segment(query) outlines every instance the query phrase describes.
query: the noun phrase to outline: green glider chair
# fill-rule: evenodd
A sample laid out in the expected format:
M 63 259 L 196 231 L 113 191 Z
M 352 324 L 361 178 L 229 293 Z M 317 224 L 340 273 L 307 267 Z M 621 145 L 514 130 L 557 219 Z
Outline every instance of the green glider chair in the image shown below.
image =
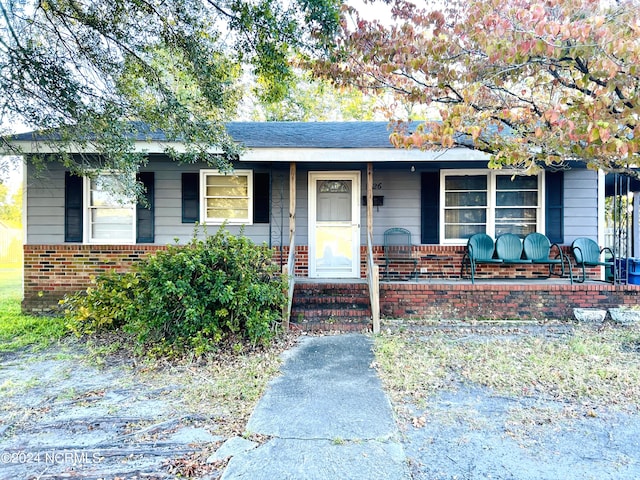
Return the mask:
M 583 283 L 586 278 L 586 267 L 604 266 L 611 267 L 613 284 L 617 278 L 615 256 L 612 250 L 607 247 L 600 249 L 599 245 L 593 240 L 589 238 L 583 237 L 574 240 L 571 247 L 571 251 L 577 267 L 580 267 L 582 271 L 581 279 L 574 280 L 579 283 Z M 602 255 L 608 253 L 612 260 L 601 259 Z M 573 283 L 573 273 L 570 267 L 571 278 Z
M 551 243 L 549 239 L 543 234 L 537 232 L 528 234 L 524 240 L 524 249 L 525 257 L 530 260 L 534 264 L 549 264 L 549 275 L 556 275 L 562 277 L 565 275 L 565 257 L 559 245 L 555 243 Z M 551 257 L 554 246 L 557 251 L 555 257 Z M 560 265 L 560 273 L 555 273 L 555 267 Z
M 497 259 L 493 258 L 495 249 L 494 241 L 489 235 L 483 233 L 479 234 L 476 234 L 470 237 L 467 243 L 467 248 L 462 260 L 461 277 L 464 273 L 465 267 L 468 263 L 472 284 L 475 283 L 475 277 L 477 265 L 481 263 L 490 264 L 498 264 L 503 263 L 501 259 Z
M 498 258 L 509 264 L 529 264 L 533 262 L 531 260 L 522 258 L 523 248 L 523 243 L 519 236 L 511 233 L 506 233 L 497 237 L 495 246 L 497 255 Z

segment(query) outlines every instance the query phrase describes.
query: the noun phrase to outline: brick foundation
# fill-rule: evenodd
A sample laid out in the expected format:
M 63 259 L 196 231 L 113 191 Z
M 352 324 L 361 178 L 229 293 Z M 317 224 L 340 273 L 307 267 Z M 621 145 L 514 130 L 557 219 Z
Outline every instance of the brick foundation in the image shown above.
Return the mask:
M 66 244 L 64 245 L 25 245 L 23 249 L 24 257 L 24 296 L 22 304 L 23 311 L 36 312 L 47 312 L 55 309 L 60 299 L 67 295 L 86 289 L 91 283 L 93 277 L 112 271 L 127 271 L 138 259 L 165 247 L 150 245 L 88 245 Z
M 491 283 L 471 285 L 467 282 L 458 284 L 428 283 L 430 284 L 393 282 L 380 284 L 380 295 L 381 315 L 392 318 L 420 318 L 452 320 L 506 320 L 510 319 L 529 320 L 558 320 L 573 319 L 573 307 L 606 309 L 623 305 L 637 305 L 640 298 L 640 286 L 632 285 L 616 286 L 604 283 L 576 284 L 551 284 L 537 283 L 528 285 L 521 283 Z
M 451 280 L 458 280 L 464 248 L 459 246 L 416 246 L 415 250 L 419 259 L 417 279 L 430 281 L 381 283 L 381 309 L 383 315 L 398 318 L 421 317 L 453 319 L 571 318 L 573 307 L 608 307 L 637 304 L 640 286 L 614 286 L 606 284 L 571 285 L 554 283 L 529 285 L 515 281 L 504 284 L 479 283 L 473 286 L 467 280 L 456 283 Z M 63 245 L 24 245 L 24 290 L 23 311 L 44 312 L 54 310 L 64 295 L 87 289 L 93 277 L 111 270 L 126 271 L 138 260 L 165 247 L 157 245 L 90 245 L 67 244 Z M 503 278 L 514 279 L 529 279 L 547 276 L 547 266 L 483 266 L 477 270 L 479 279 Z M 295 276 L 307 277 L 308 247 L 296 247 L 296 259 Z M 414 266 L 406 264 L 392 265 L 391 279 L 408 278 Z M 374 247 L 374 258 L 381 267 L 381 279 L 385 279 L 382 246 Z M 363 247 L 361 256 L 363 277 L 366 249 Z M 589 274 L 595 279 L 599 274 L 599 269 L 592 269 Z M 282 262 L 286 262 L 288 248 L 283 248 Z M 274 261 L 281 263 L 280 252 L 276 251 Z

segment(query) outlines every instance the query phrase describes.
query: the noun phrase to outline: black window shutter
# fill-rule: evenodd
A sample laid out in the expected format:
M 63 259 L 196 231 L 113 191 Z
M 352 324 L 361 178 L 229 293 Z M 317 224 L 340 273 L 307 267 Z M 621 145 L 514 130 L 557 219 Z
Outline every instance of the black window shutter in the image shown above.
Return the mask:
M 200 220 L 199 177 L 199 173 L 182 173 L 182 223 L 195 223 Z
M 141 172 L 137 175 L 137 179 L 144 187 L 145 191 L 144 193 L 145 203 L 139 202 L 136 209 L 136 243 L 154 243 L 154 209 L 155 197 L 154 172 Z
M 437 170 L 436 172 L 423 172 L 421 176 L 421 244 L 439 244 L 439 222 L 440 174 Z
M 73 175 L 69 172 L 65 172 L 65 242 L 83 242 L 83 178 L 78 176 Z
M 254 173 L 253 178 L 253 223 L 270 223 L 270 177 L 269 173 Z
M 563 204 L 564 172 L 561 171 L 557 172 L 546 172 L 545 177 L 545 231 L 546 235 L 552 243 L 556 243 L 560 244 L 564 243 L 564 221 Z

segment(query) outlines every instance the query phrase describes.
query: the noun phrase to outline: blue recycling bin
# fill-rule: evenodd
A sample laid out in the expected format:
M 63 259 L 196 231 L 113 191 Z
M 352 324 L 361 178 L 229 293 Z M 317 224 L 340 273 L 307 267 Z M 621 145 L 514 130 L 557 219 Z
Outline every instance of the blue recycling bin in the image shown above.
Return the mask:
M 628 284 L 640 285 L 640 258 L 620 258 L 616 260 L 616 265 L 618 277 L 621 282 L 625 282 L 628 278 Z
M 629 258 L 628 267 L 628 284 L 640 285 L 640 258 Z

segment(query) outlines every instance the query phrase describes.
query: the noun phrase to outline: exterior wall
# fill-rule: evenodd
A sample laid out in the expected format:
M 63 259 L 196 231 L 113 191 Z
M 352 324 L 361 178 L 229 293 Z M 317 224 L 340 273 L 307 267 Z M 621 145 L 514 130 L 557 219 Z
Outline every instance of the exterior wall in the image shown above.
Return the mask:
M 572 169 L 565 172 L 564 199 L 564 243 L 569 246 L 576 237 L 588 237 L 598 241 L 599 236 L 598 225 L 599 211 L 598 190 L 599 192 L 598 172 L 592 170 L 578 169 Z
M 58 164 L 50 164 L 46 172 L 35 175 L 31 168 L 27 168 L 27 191 L 26 195 L 27 217 L 26 244 L 34 245 L 64 244 L 64 203 L 65 199 L 64 168 Z M 199 164 L 179 165 L 165 157 L 155 157 L 143 171 L 155 172 L 155 244 L 164 245 L 189 241 L 194 235 L 194 224 L 182 223 L 181 186 L 181 173 L 197 172 L 206 166 Z M 272 224 L 261 224 L 247 225 L 243 231 L 257 243 L 266 243 L 270 245 L 279 245 L 280 229 L 283 229 L 285 242 L 288 243 L 288 165 L 272 171 Z M 250 165 L 246 168 L 254 168 L 256 172 L 268 172 L 271 166 L 264 165 Z M 284 225 L 279 219 L 279 203 L 284 205 Z M 232 233 L 238 233 L 241 227 L 229 225 L 228 230 Z M 217 231 L 218 225 L 208 225 L 209 234 Z
M 82 291 L 91 285 L 94 277 L 112 271 L 125 271 L 142 258 L 167 247 L 162 245 L 90 245 L 70 244 L 62 245 L 24 245 L 24 289 L 23 310 L 28 311 L 51 311 L 57 309 L 58 301 L 66 295 Z M 413 280 L 434 282 L 459 280 L 464 247 L 455 246 L 434 246 L 422 245 L 414 248 L 418 260 L 417 273 Z M 477 272 L 477 279 L 505 278 L 510 279 L 524 279 L 547 278 L 547 266 L 519 265 L 502 266 L 492 265 L 480 265 Z M 390 275 L 386 276 L 382 246 L 374 248 L 374 260 L 380 266 L 381 280 L 407 280 L 413 275 L 413 264 L 391 264 Z M 296 277 L 308 277 L 308 250 L 306 246 L 297 246 L 296 250 L 295 273 Z M 273 261 L 281 266 L 286 263 L 289 249 L 285 246 L 282 250 L 276 248 Z M 361 276 L 365 277 L 366 246 L 361 248 Z M 589 271 L 590 279 L 600 278 L 600 268 L 594 268 Z M 406 288 L 407 282 L 392 282 L 400 289 Z M 469 285 L 469 280 L 463 280 L 458 285 Z
M 582 284 L 578 285 L 558 284 L 543 284 L 529 285 L 516 283 L 471 285 L 462 283 L 456 284 L 415 284 L 394 282 L 380 284 L 380 295 L 381 315 L 390 318 L 415 318 L 441 320 L 572 320 L 574 307 L 606 309 L 623 305 L 636 306 L 640 298 L 640 286 L 628 285 L 621 287 L 608 284 Z
M 22 306 L 24 311 L 39 312 L 55 310 L 59 300 L 68 294 L 72 294 L 85 289 L 91 285 L 92 277 L 112 270 L 121 272 L 129 269 L 139 259 L 164 247 L 149 245 L 125 245 L 101 246 L 73 244 L 59 245 L 25 245 L 23 250 L 24 254 L 24 296 Z
M 126 269 L 138 258 L 174 242 L 185 243 L 193 237 L 194 225 L 181 223 L 181 172 L 198 172 L 204 165 L 178 165 L 168 159 L 156 156 L 145 169 L 155 173 L 155 243 L 151 245 L 85 245 L 64 243 L 64 169 L 56 164 L 50 164 L 45 175 L 37 178 L 29 168 L 27 174 L 26 206 L 27 216 L 26 244 L 24 248 L 25 304 L 30 309 L 54 305 L 65 294 L 86 288 L 90 283 L 90 277 L 110 269 Z M 465 245 L 420 245 L 420 174 L 404 167 L 391 171 L 388 167 L 374 171 L 374 195 L 384 195 L 384 205 L 373 208 L 374 256 L 384 276 L 384 261 L 382 253 L 383 235 L 386 229 L 399 226 L 409 229 L 418 259 L 417 278 L 421 280 L 450 280 L 458 278 Z M 565 172 L 564 203 L 565 245 L 569 245 L 577 236 L 598 237 L 598 180 L 597 172 L 576 169 Z M 241 162 L 241 167 L 271 173 L 271 223 L 245 226 L 244 233 L 258 243 L 264 243 L 276 248 L 283 246 L 285 255 L 275 261 L 285 264 L 289 234 L 289 164 L 249 163 Z M 297 163 L 296 236 L 296 276 L 308 276 L 308 171 L 336 169 L 361 171 L 361 196 L 366 195 L 366 170 L 363 165 L 338 162 L 334 164 Z M 547 266 L 512 266 L 504 267 L 483 265 L 479 269 L 477 278 L 539 278 L 547 275 Z M 366 237 L 366 207 L 361 207 L 361 276 L 364 277 Z M 403 278 L 411 274 L 412 264 L 395 264 L 390 279 Z M 238 233 L 241 227 L 229 226 L 231 233 Z M 599 278 L 599 268 L 591 272 L 593 278 Z M 208 226 L 209 233 L 214 233 L 218 226 Z
M 420 244 L 420 173 L 400 170 L 385 170 L 374 170 L 374 195 L 384 196 L 384 205 L 373 209 L 374 244 L 382 245 L 384 231 L 389 228 L 401 226 L 410 230 L 414 244 Z M 47 172 L 41 177 L 34 176 L 30 168 L 27 174 L 27 244 L 64 244 L 64 169 L 56 164 L 50 164 Z M 205 166 L 196 164 L 178 165 L 167 158 L 155 157 L 144 170 L 155 172 L 155 243 L 162 245 L 173 243 L 177 239 L 181 244 L 193 237 L 194 225 L 181 222 L 181 172 L 197 172 Z M 565 245 L 569 245 L 575 238 L 585 236 L 598 239 L 598 172 L 581 169 L 573 169 L 565 172 L 564 205 Z M 289 213 L 288 165 L 281 165 L 276 168 L 266 164 L 241 164 L 242 168 L 253 168 L 257 171 L 271 171 L 272 181 L 271 223 L 245 226 L 245 233 L 258 243 L 265 243 L 274 246 L 288 243 Z M 311 164 L 299 163 L 297 168 L 296 229 L 296 244 L 306 246 L 308 239 L 308 172 L 314 170 L 327 170 L 326 164 Z M 340 164 L 340 169 L 361 170 L 361 196 L 366 195 L 366 175 L 362 165 Z M 366 244 L 366 207 L 361 207 L 362 245 Z M 236 233 L 241 228 L 229 225 L 230 232 Z M 214 231 L 218 226 L 209 226 L 209 231 Z
M 419 244 L 421 237 L 421 177 L 419 172 L 411 172 L 408 168 L 403 171 L 385 170 L 374 170 L 373 179 L 374 189 L 373 194 L 383 196 L 384 206 L 373 207 L 373 243 L 381 246 L 384 242 L 384 231 L 390 228 L 398 227 L 407 228 L 411 232 L 413 244 Z M 362 225 L 366 227 L 366 206 L 362 208 L 362 216 L 363 220 Z M 363 188 L 363 195 L 366 195 L 366 184 Z M 363 244 L 366 244 L 366 238 L 363 234 Z M 366 228 L 362 230 L 366 233 Z
M 35 176 L 28 163 L 26 170 L 26 189 L 25 193 L 26 209 L 26 244 L 64 244 L 64 209 L 65 195 L 64 188 L 65 184 L 64 175 L 64 169 L 57 164 L 49 164 L 47 170 Z

